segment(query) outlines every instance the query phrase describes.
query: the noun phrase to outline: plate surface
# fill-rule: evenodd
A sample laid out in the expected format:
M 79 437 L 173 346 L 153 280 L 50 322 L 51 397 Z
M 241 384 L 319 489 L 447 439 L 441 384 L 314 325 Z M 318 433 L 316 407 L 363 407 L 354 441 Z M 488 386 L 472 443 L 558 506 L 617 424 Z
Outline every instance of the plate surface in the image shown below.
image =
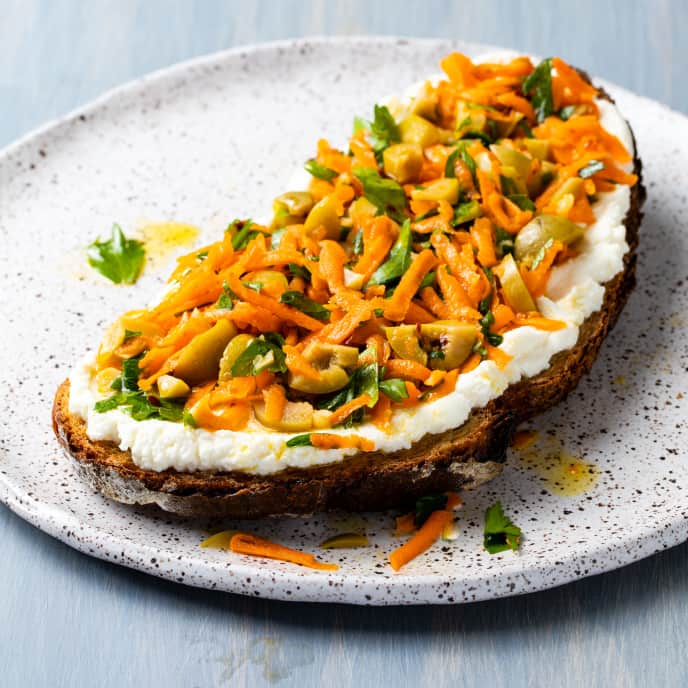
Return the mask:
M 503 476 L 465 497 L 458 540 L 439 545 L 395 575 L 386 563 L 386 554 L 401 541 L 392 537 L 393 515 L 331 515 L 247 523 L 244 528 L 294 547 L 316 550 L 319 542 L 335 532 L 365 529 L 372 543 L 367 549 L 328 552 L 321 558 L 341 564 L 337 573 L 321 573 L 278 562 L 269 563 L 197 546 L 215 524 L 185 521 L 148 508 L 132 508 L 112 503 L 84 486 L 52 436 L 50 413 L 53 392 L 75 361 L 96 344 L 106 324 L 123 311 L 145 304 L 159 289 L 170 266 L 152 265 L 134 288 L 113 287 L 84 267 L 83 247 L 117 221 L 129 234 L 145 221 L 180 220 L 202 228 L 199 244 L 217 239 L 229 218 L 265 214 L 293 168 L 312 155 L 319 136 L 343 143 L 354 114 L 368 116 L 376 99 L 398 92 L 437 69 L 439 59 L 453 48 L 474 55 L 490 48 L 450 42 L 370 38 L 298 41 L 229 51 L 170 68 L 116 90 L 62 120 L 48 125 L 0 153 L 0 272 L 4 285 L 0 319 L 3 329 L 3 422 L 0 426 L 0 499 L 26 520 L 85 553 L 186 584 L 278 599 L 376 604 L 457 603 L 535 591 L 622 566 L 688 538 L 686 396 L 688 391 L 688 268 L 687 197 L 688 119 L 660 105 L 605 83 L 635 130 L 648 188 L 638 270 L 639 285 L 590 374 L 566 402 L 534 421 L 542 439 L 531 452 L 511 452 Z M 481 548 L 482 513 L 496 498 L 524 532 L 522 551 L 491 556 Z M 560 496 L 545 469 L 573 455 L 595 465 L 596 481 L 577 496 Z

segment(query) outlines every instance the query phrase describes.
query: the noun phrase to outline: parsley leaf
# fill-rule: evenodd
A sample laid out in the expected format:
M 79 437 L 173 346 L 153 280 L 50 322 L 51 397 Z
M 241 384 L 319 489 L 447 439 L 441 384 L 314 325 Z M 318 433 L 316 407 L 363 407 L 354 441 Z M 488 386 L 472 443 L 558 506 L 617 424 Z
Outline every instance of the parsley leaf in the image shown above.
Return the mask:
M 578 106 L 574 105 L 569 105 L 564 107 L 559 110 L 558 115 L 561 119 L 565 121 L 569 119 L 575 112 Z
M 253 221 L 250 218 L 244 221 L 235 219 L 230 224 L 225 231 L 232 233 L 232 245 L 235 250 L 240 250 L 246 248 L 247 244 L 260 232 L 251 229 L 253 225 Z
M 408 391 L 403 380 L 396 378 L 390 378 L 379 382 L 379 390 L 395 402 L 400 402 L 408 398 Z
M 120 407 L 135 420 L 140 421 L 153 418 L 175 422 L 181 422 L 184 418 L 184 402 L 179 402 L 160 399 L 152 395 L 147 395 L 141 390 L 119 392 L 106 399 L 96 402 L 95 407 L 96 412 L 103 413 Z
M 354 236 L 352 244 L 353 252 L 355 255 L 359 255 L 363 253 L 364 247 L 363 237 L 363 233 L 361 229 L 359 229 Z
M 394 219 L 401 219 L 406 206 L 406 195 L 402 187 L 396 181 L 381 177 L 375 169 L 358 167 L 353 169 L 353 173 L 362 185 L 365 197 L 383 213 L 387 213 Z
M 278 333 L 267 333 L 253 340 L 243 352 L 238 356 L 231 369 L 232 376 L 239 377 L 255 375 L 264 370 L 279 373 L 287 372 L 286 357 L 282 349 L 285 340 Z
M 124 392 L 138 391 L 139 389 L 138 381 L 141 371 L 139 367 L 139 362 L 142 358 L 142 354 L 122 361 L 121 390 Z
M 447 495 L 443 494 L 430 494 L 422 497 L 416 500 L 414 512 L 414 524 L 418 527 L 422 525 L 434 511 L 441 510 L 446 506 L 448 499 Z
M 308 446 L 312 446 L 310 434 L 303 434 L 301 435 L 297 435 L 293 437 L 286 441 L 286 446 L 289 447 Z
M 401 139 L 398 127 L 388 108 L 385 106 L 374 105 L 374 118 L 370 125 L 370 131 L 372 139 L 371 143 L 376 154 L 380 154 L 383 150 L 393 143 L 400 142 Z
M 479 217 L 481 213 L 479 201 L 473 200 L 471 201 L 465 202 L 458 205 L 455 210 L 454 217 L 452 221 L 452 225 L 455 226 L 471 221 Z
M 223 291 L 218 300 L 215 306 L 219 309 L 231 310 L 233 309 L 234 301 L 233 301 L 236 296 L 230 288 L 227 282 L 223 282 Z
M 530 97 L 532 105 L 534 109 L 538 123 L 540 123 L 548 116 L 552 115 L 554 111 L 553 102 L 551 76 L 551 58 L 547 58 L 540 63 L 529 76 L 524 79 L 522 86 L 522 90 L 525 95 Z
M 513 193 L 508 195 L 507 194 L 507 198 L 516 205 L 522 210 L 535 211 L 535 205 L 526 194 Z
M 89 264 L 107 278 L 114 283 L 134 284 L 139 276 L 145 262 L 145 251 L 143 243 L 135 239 L 129 239 L 125 237 L 119 225 L 113 224 L 111 231 L 111 238 L 102 242 L 99 238 L 87 247 L 87 259 Z
M 603 161 L 591 160 L 587 165 L 579 170 L 579 177 L 584 178 L 588 178 L 604 169 L 605 165 Z
M 412 235 L 410 221 L 407 219 L 401 226 L 398 238 L 390 251 L 388 260 L 383 263 L 373 274 L 368 283 L 370 285 L 386 284 L 402 276 L 410 266 L 411 262 Z
M 373 407 L 379 398 L 379 367 L 377 363 L 371 363 L 360 367 L 354 371 L 348 383 L 344 388 L 328 399 L 319 403 L 318 408 L 333 411 L 358 396 L 365 393 L 369 395 L 371 399 L 368 406 Z M 363 409 L 359 409 L 350 415 L 343 424 L 346 427 L 350 427 L 363 421 Z
M 505 516 L 500 502 L 499 501 L 485 511 L 484 539 L 484 547 L 491 555 L 500 552 L 510 549 L 515 551 L 519 548 L 521 537 L 521 529 L 514 525 L 509 518 Z
M 136 331 L 125 329 L 124 340 L 125 342 L 130 339 L 143 335 L 142 331 Z
M 306 297 L 298 291 L 285 291 L 280 298 L 281 302 L 291 306 L 314 318 L 322 321 L 326 321 L 330 319 L 330 311 L 321 304 L 314 301 Z
M 456 176 L 455 167 L 457 159 L 461 159 L 469 170 L 474 180 L 475 180 L 477 167 L 475 161 L 467 151 L 467 141 L 460 141 L 452 152 L 448 157 L 445 166 L 445 177 L 450 177 L 452 178 Z
M 334 170 L 323 165 L 313 158 L 305 163 L 304 168 L 314 177 L 322 180 L 329 181 L 337 177 L 339 173 Z
M 296 263 L 289 263 L 288 266 L 289 272 L 295 277 L 299 277 L 303 279 L 308 282 L 310 282 L 311 274 L 308 269 Z

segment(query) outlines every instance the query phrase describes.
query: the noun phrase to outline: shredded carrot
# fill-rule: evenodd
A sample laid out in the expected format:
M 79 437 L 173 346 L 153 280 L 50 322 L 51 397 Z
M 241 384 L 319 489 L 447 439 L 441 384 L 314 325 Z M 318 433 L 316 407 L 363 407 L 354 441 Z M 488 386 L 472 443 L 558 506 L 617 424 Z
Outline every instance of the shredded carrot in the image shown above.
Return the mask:
M 480 354 L 476 353 L 472 353 L 468 358 L 462 365 L 460 369 L 460 373 L 463 374 L 475 369 L 479 365 L 482 360 Z
M 403 566 L 413 560 L 432 546 L 440 537 L 444 529 L 453 519 L 453 514 L 449 511 L 443 510 L 439 510 L 431 513 L 429 517 L 416 533 L 403 545 L 390 553 L 389 558 L 390 563 L 393 569 L 397 571 Z
M 312 554 L 298 551 L 248 533 L 237 533 L 230 540 L 230 550 L 236 553 L 279 560 L 300 565 L 308 568 L 325 571 L 334 571 L 339 569 L 338 565 L 318 561 Z
M 416 530 L 415 521 L 415 514 L 411 512 L 395 518 L 395 529 L 394 534 L 395 536 L 404 535 L 408 535 L 412 533 Z
M 364 452 L 372 452 L 375 448 L 373 440 L 356 435 L 342 435 L 330 433 L 311 433 L 311 442 L 312 446 L 323 449 L 342 448 L 353 448 L 358 449 Z
M 369 405 L 371 401 L 371 397 L 367 394 L 363 394 L 342 405 L 332 413 L 329 419 L 330 426 L 337 426 L 345 420 L 353 413 L 359 409 Z
M 391 399 L 384 394 L 380 394 L 376 405 L 373 407 L 371 415 L 371 420 L 376 427 L 384 432 L 388 432 L 391 426 L 392 410 L 391 406 L 392 404 Z
M 197 402 L 191 410 L 191 413 L 197 425 L 209 430 L 227 430 L 238 431 L 245 428 L 251 416 L 251 409 L 249 404 L 241 402 L 223 404 L 213 409 L 210 405 L 209 395 L 206 395 Z
M 262 392 L 265 405 L 265 416 L 267 421 L 271 423 L 276 423 L 282 419 L 287 402 L 284 386 L 277 384 L 273 384 Z
M 486 343 L 485 347 L 488 353 L 488 359 L 494 361 L 499 368 L 504 369 L 512 359 L 512 357 L 501 349 L 490 345 Z
M 426 401 L 431 402 L 455 391 L 457 381 L 459 373 L 459 369 L 455 369 L 446 373 L 440 384 L 435 387 L 427 394 Z
M 568 326 L 565 322 L 554 319 L 536 316 L 517 314 L 513 322 L 518 326 L 528 326 L 547 331 L 557 331 L 565 328 Z
M 400 321 L 404 319 L 413 298 L 418 290 L 425 275 L 436 265 L 437 259 L 431 250 L 425 249 L 414 258 L 408 270 L 403 274 L 400 282 L 391 298 L 386 301 L 384 311 L 385 317 L 391 320 Z
M 288 369 L 292 374 L 301 375 L 312 380 L 319 380 L 321 377 L 320 371 L 313 367 L 309 361 L 305 358 L 296 346 L 285 344 L 283 350 L 286 356 L 285 362 Z
M 385 374 L 387 378 L 398 378 L 423 381 L 427 380 L 430 376 L 432 372 L 429 368 L 413 360 L 395 358 L 387 361 L 385 368 Z

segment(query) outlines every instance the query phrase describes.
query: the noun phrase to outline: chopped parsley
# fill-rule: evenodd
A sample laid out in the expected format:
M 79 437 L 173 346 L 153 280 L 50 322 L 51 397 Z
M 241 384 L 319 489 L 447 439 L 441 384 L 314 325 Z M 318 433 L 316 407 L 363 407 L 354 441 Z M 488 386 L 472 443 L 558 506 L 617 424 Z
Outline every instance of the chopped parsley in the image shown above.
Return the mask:
M 524 79 L 522 86 L 522 90 L 525 95 L 530 98 L 538 123 L 540 123 L 554 112 L 552 91 L 551 74 L 552 67 L 551 62 L 551 58 L 547 58 L 542 61 L 539 64 L 529 76 Z
M 414 525 L 419 528 L 429 517 L 433 512 L 444 509 L 447 503 L 448 499 L 447 495 L 443 494 L 430 494 L 422 497 L 416 500 L 414 511 Z
M 277 373 L 287 372 L 286 357 L 282 349 L 284 338 L 277 333 L 266 333 L 253 340 L 235 361 L 231 369 L 232 377 L 241 377 L 255 375 L 265 370 Z
M 410 220 L 406 220 L 402 225 L 397 240 L 390 251 L 388 260 L 383 263 L 373 274 L 368 283 L 370 285 L 387 284 L 401 277 L 409 267 L 411 263 L 412 236 Z
M 393 219 L 401 221 L 406 207 L 406 195 L 402 187 L 394 180 L 381 177 L 374 169 L 358 167 L 353 170 L 354 175 L 362 185 L 365 197 L 378 208 L 379 212 L 389 214 Z
M 134 284 L 139 277 L 145 261 L 145 251 L 143 243 L 135 239 L 126 238 L 119 225 L 113 223 L 110 239 L 103 241 L 97 239 L 87 247 L 87 257 L 88 263 L 105 277 L 116 284 Z
M 338 172 L 321 164 L 316 159 L 312 159 L 305 162 L 304 168 L 314 177 L 322 180 L 329 181 L 338 176 Z
M 402 379 L 394 378 L 379 381 L 379 390 L 393 401 L 397 402 L 401 402 L 409 397 L 405 383 Z
M 484 547 L 491 554 L 497 553 L 508 550 L 518 550 L 521 540 L 521 529 L 513 524 L 511 521 L 504 513 L 500 502 L 499 501 L 485 511 L 484 539 Z
M 289 305 L 310 316 L 318 320 L 325 321 L 330 320 L 330 312 L 325 306 L 310 299 L 297 291 L 286 291 L 280 296 L 280 301 L 285 304 Z

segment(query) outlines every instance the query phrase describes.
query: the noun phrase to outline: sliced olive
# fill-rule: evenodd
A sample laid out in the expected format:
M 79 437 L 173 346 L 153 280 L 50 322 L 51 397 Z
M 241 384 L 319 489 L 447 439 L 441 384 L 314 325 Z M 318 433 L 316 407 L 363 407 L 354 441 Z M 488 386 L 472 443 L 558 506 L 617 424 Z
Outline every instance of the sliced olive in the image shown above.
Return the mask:
M 112 393 L 112 384 L 116 378 L 117 378 L 121 375 L 121 371 L 119 369 L 112 367 L 107 367 L 98 372 L 95 377 L 96 385 L 99 393 L 104 394 Z
M 438 179 L 427 184 L 421 188 L 413 189 L 411 195 L 414 200 L 445 201 L 454 206 L 458 201 L 459 191 L 459 181 L 456 177 Z
M 584 180 L 579 177 L 573 177 L 566 180 L 557 191 L 553 194 L 548 203 L 555 206 L 560 202 L 564 200 L 566 196 L 572 196 L 572 202 L 576 200 L 584 190 Z
M 267 420 L 265 412 L 265 404 L 261 402 L 254 404 L 254 412 L 258 421 L 264 425 L 273 429 L 285 432 L 299 432 L 309 430 L 313 427 L 313 422 L 314 408 L 309 402 L 287 402 L 281 419 L 275 421 Z
M 283 194 L 277 197 L 273 203 L 273 211 L 277 214 L 281 213 L 302 218 L 308 214 L 314 205 L 314 201 L 312 196 L 309 192 L 301 191 L 291 191 Z
M 369 543 L 367 536 L 356 533 L 342 533 L 327 539 L 320 544 L 320 547 L 326 549 L 347 549 L 367 546 Z
M 423 151 L 420 145 L 411 143 L 402 143 L 392 145 L 385 149 L 383 153 L 383 162 L 384 170 L 387 175 L 396 179 L 399 183 L 404 184 L 418 179 L 423 163 Z
M 340 390 L 348 383 L 350 376 L 346 369 L 355 366 L 358 361 L 358 348 L 317 342 L 312 342 L 303 351 L 303 355 L 308 361 L 319 373 L 318 380 L 304 375 L 290 373 L 288 383 L 291 388 L 305 393 L 320 394 L 325 394 Z
M 361 226 L 366 220 L 376 216 L 378 211 L 377 207 L 364 196 L 361 196 L 350 204 L 349 209 L 349 215 L 354 226 L 357 227 Z
M 492 144 L 490 149 L 498 159 L 501 165 L 501 173 L 514 181 L 520 193 L 526 192 L 526 182 L 530 174 L 532 163 L 532 159 L 524 154 L 506 146 L 497 144 Z
M 540 160 L 543 161 L 547 160 L 549 153 L 549 141 L 532 138 L 525 138 L 521 141 L 531 156 Z
M 537 310 L 532 297 L 520 273 L 517 265 L 512 255 L 508 253 L 499 265 L 494 271 L 498 275 L 507 304 L 516 312 L 527 312 Z
M 388 327 L 384 328 L 386 336 L 393 351 L 401 358 L 412 360 L 425 365 L 427 362 L 427 353 L 421 348 L 416 327 L 415 325 L 400 325 L 402 326 Z
M 523 227 L 517 235 L 515 241 L 515 254 L 518 261 L 527 263 L 533 260 L 542 247 L 550 240 L 559 241 L 567 245 L 571 245 L 581 238 L 585 232 L 584 228 L 560 216 L 543 214 L 536 217 Z
M 227 344 L 222 355 L 219 368 L 219 380 L 224 381 L 232 377 L 231 370 L 238 358 L 253 341 L 256 338 L 248 334 L 238 334 L 231 339 Z
M 160 398 L 166 399 L 186 397 L 190 392 L 190 389 L 186 382 L 179 378 L 169 375 L 162 375 L 157 381 L 157 385 Z
M 484 111 L 474 109 L 470 109 L 466 103 L 458 100 L 456 112 L 456 126 L 457 134 L 460 138 L 469 132 L 484 132 L 487 122 L 487 118 Z
M 311 210 L 304 223 L 304 227 L 307 234 L 310 234 L 322 227 L 325 229 L 325 238 L 337 240 L 340 235 L 341 222 L 337 210 L 339 202 L 333 195 L 328 195 L 318 202 Z
M 423 117 L 414 114 L 410 114 L 399 123 L 399 131 L 402 143 L 406 143 L 417 144 L 424 148 L 440 143 L 447 142 L 452 139 L 452 133 L 438 127 Z
M 243 279 L 247 282 L 262 285 L 260 290 L 275 298 L 279 298 L 283 292 L 288 289 L 288 281 L 286 276 L 281 272 L 274 270 L 259 270 L 247 274 Z
M 527 181 L 528 194 L 532 197 L 537 197 L 546 187 L 552 180 L 556 174 L 557 165 L 553 163 L 545 160 L 541 164 L 540 170 L 532 174 Z
M 437 353 L 430 356 L 429 364 L 432 369 L 445 370 L 452 370 L 460 366 L 470 355 L 478 337 L 477 327 L 459 321 L 447 320 L 440 320 L 433 323 L 420 324 L 421 336 L 426 347 Z
M 188 384 L 192 386 L 217 378 L 220 360 L 228 343 L 236 333 L 236 326 L 228 320 L 219 320 L 215 325 L 205 332 L 195 337 L 180 351 L 173 371 L 175 376 L 182 379 Z
M 433 89 L 428 89 L 427 85 L 423 92 L 413 99 L 409 110 L 411 114 L 419 116 L 434 123 L 438 122 L 438 108 L 439 100 L 437 92 Z

